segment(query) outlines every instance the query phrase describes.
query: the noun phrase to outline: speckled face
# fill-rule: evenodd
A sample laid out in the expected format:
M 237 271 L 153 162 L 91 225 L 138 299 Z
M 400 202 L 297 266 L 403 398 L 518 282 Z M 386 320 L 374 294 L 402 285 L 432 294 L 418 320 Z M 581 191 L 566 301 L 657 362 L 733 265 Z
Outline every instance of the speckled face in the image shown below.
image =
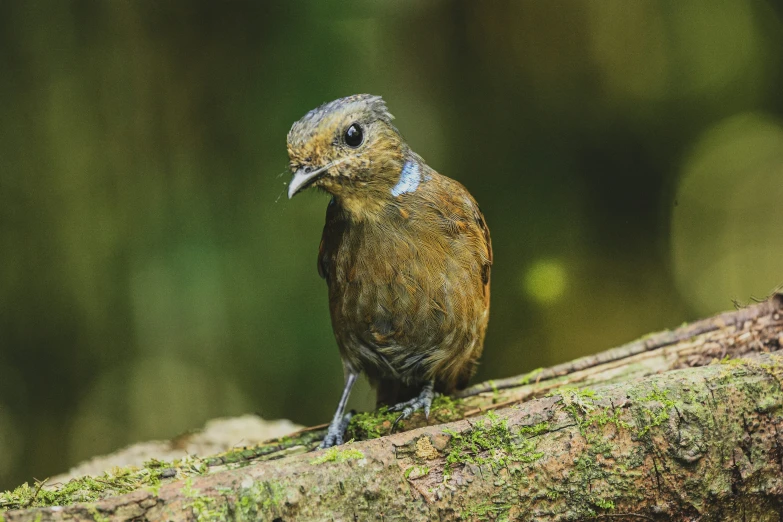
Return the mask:
M 292 126 L 287 138 L 287 145 L 291 169 L 294 175 L 289 187 L 289 198 L 310 186 L 316 186 L 335 194 L 344 190 L 346 186 L 352 186 L 370 180 L 384 160 L 384 151 L 401 149 L 402 139 L 390 121 L 394 118 L 389 114 L 382 97 L 364 94 L 339 99 L 323 105 L 309 112 Z

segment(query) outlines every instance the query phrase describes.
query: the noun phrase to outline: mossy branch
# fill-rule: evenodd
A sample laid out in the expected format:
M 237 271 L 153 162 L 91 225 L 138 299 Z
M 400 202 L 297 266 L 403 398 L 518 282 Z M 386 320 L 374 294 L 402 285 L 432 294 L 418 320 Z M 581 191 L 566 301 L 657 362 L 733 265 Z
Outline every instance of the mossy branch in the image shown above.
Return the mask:
M 418 416 L 404 427 L 410 431 L 388 435 L 388 413 L 360 415 L 351 426 L 353 437 L 369 438 L 336 449 L 305 454 L 317 443 L 319 430 L 313 429 L 262 446 L 206 459 L 156 466 L 157 474 L 136 470 L 137 489 L 106 489 L 93 498 L 77 497 L 72 505 L 50 507 L 59 497 L 45 487 L 0 495 L 6 507 L 25 508 L 4 512 L 0 521 L 92 520 L 490 520 L 777 520 L 783 503 L 783 356 L 783 297 L 777 295 L 766 302 L 697 323 L 666 334 L 671 342 L 658 342 L 665 334 L 647 337 L 645 350 L 612 350 L 585 363 L 573 364 L 568 372 L 545 370 L 517 378 L 515 386 L 484 384 L 462 399 L 440 399 L 429 426 Z M 121 469 L 114 474 L 131 480 Z

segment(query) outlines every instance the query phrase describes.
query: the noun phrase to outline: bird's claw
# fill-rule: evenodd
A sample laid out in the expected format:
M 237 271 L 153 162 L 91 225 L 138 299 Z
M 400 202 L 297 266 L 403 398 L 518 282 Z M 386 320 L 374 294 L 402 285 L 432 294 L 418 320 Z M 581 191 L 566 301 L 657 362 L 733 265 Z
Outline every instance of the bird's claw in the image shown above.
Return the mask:
M 324 449 L 344 444 L 344 434 L 351 419 L 355 412 L 351 411 L 346 413 L 340 421 L 335 423 L 334 420 L 329 426 L 326 435 L 319 446 L 319 449 Z
M 400 411 L 401 413 L 394 422 L 391 428 L 392 433 L 400 421 L 408 418 L 415 412 L 423 409 L 426 417 L 428 420 L 433 400 L 438 394 L 434 390 L 434 383 L 428 382 L 422 389 L 419 395 L 411 400 L 399 403 L 389 408 L 389 411 Z

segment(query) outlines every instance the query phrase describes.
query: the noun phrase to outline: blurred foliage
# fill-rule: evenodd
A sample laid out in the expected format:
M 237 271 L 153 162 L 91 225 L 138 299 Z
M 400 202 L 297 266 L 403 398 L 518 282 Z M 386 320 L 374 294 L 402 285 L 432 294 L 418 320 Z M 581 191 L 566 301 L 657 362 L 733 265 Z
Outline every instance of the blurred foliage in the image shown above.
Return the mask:
M 0 1 L 0 331 L 0 487 L 51 475 L 86 457 L 142 439 L 170 437 L 214 417 L 256 411 L 266 418 L 287 417 L 307 425 L 327 421 L 336 402 L 343 377 L 328 317 L 325 288 L 314 267 L 327 198 L 313 193 L 287 202 L 285 136 L 291 124 L 314 106 L 343 95 L 366 92 L 383 95 L 408 141 L 434 168 L 465 183 L 481 204 L 492 232 L 495 252 L 490 329 L 478 379 L 516 374 L 588 353 L 764 295 L 783 282 L 783 45 L 780 3 L 748 0 L 702 4 L 675 1 L 443 2 L 413 0 L 336 2 L 52 1 Z M 360 409 L 372 408 L 372 394 L 366 386 L 353 402 Z

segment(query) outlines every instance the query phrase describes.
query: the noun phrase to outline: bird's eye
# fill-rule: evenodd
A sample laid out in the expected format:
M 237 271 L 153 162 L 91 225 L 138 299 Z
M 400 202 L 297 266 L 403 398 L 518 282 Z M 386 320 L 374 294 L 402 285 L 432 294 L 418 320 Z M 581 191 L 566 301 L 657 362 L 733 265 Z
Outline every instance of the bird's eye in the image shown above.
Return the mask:
M 353 148 L 357 148 L 362 144 L 363 140 L 363 132 L 361 126 L 357 123 L 352 123 L 345 132 L 344 137 L 345 143 L 349 146 Z

